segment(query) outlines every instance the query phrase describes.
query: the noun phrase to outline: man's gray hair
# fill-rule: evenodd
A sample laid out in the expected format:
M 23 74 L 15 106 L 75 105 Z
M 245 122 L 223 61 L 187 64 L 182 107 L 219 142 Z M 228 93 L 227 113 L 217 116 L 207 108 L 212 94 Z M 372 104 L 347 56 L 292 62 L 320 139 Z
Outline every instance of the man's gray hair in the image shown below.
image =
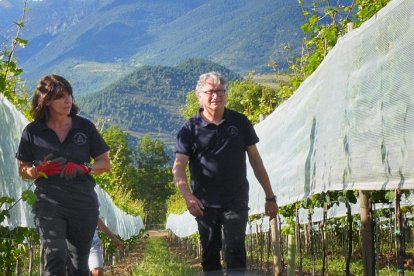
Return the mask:
M 226 91 L 227 89 L 227 82 L 223 76 L 220 73 L 212 71 L 212 72 L 205 73 L 201 75 L 200 75 L 199 79 L 197 83 L 196 90 L 195 89 L 196 94 L 199 93 L 203 92 L 203 90 L 202 90 L 204 86 L 207 82 L 207 80 L 213 80 L 215 84 L 218 84 L 223 86 Z

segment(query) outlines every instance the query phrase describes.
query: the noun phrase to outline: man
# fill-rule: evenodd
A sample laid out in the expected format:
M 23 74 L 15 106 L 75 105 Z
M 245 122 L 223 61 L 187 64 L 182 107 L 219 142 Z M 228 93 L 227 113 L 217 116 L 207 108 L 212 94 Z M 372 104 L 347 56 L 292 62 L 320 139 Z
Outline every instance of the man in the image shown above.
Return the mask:
M 176 148 L 176 157 L 173 168 L 173 172 L 176 184 L 186 202 L 189 212 L 196 217 L 202 248 L 202 263 L 203 271 L 207 274 L 214 271 L 221 273 L 220 253 L 222 241 L 222 229 L 224 236 L 224 251 L 228 274 L 245 271 L 246 265 L 245 234 L 248 215 L 248 196 L 249 186 L 246 176 L 246 151 L 256 177 L 264 190 L 266 197 L 265 211 L 272 219 L 277 215 L 277 209 L 276 198 L 272 190 L 268 176 L 259 153 L 255 144 L 259 141 L 252 125 L 246 116 L 225 108 L 227 82 L 217 71 L 200 75 L 196 88 L 196 94 L 200 102 L 201 107 L 197 115 L 186 122 L 177 135 Z M 187 164 L 189 164 L 192 193 L 188 186 L 186 171 Z

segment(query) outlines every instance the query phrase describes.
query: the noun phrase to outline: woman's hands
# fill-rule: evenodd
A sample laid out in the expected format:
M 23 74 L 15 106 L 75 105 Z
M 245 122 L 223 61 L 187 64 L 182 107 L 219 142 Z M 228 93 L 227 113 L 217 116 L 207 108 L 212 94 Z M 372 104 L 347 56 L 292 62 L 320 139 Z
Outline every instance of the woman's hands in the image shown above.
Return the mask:
M 65 162 L 66 164 L 66 159 L 62 157 L 51 159 L 52 155 L 49 155 L 45 157 L 45 159 L 41 162 L 36 167 L 35 165 L 35 170 L 38 177 L 48 178 L 51 175 L 53 175 L 61 173 L 64 168 Z
M 63 169 L 60 174 L 60 177 L 64 177 L 66 180 L 70 180 L 75 178 L 76 176 L 88 174 L 90 170 L 89 169 L 85 164 L 77 164 L 73 162 L 68 162 Z
M 39 177 L 47 178 L 51 175 L 61 174 L 59 176 L 67 180 L 71 180 L 80 175 L 84 175 L 89 173 L 91 169 L 87 165 L 83 164 L 79 164 L 72 162 L 66 162 L 66 159 L 64 157 L 60 157 L 52 159 L 52 154 L 48 154 L 42 162 L 38 161 L 39 165 L 35 166 L 36 176 Z

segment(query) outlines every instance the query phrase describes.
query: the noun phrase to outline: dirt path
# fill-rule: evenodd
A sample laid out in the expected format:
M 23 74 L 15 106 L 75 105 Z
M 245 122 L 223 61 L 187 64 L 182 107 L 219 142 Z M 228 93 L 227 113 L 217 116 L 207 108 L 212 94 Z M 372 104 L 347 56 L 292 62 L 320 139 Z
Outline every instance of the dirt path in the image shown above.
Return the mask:
M 132 275 L 132 271 L 134 266 L 138 263 L 142 261 L 144 256 L 145 240 L 141 239 L 129 250 L 129 251 L 128 255 L 115 265 L 105 266 L 104 271 L 105 271 L 105 275 L 122 276 L 128 275 Z
M 144 237 L 146 235 L 148 235 L 148 237 L 168 237 L 168 231 L 164 230 L 149 230 L 151 231 L 147 231 L 145 235 L 144 233 Z

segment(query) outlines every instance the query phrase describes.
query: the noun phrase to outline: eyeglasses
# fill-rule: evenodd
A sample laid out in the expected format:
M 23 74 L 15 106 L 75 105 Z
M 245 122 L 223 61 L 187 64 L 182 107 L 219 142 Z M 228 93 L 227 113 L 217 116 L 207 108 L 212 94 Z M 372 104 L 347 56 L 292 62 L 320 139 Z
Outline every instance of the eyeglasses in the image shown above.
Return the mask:
M 218 90 L 214 90 L 202 91 L 204 93 L 210 96 L 214 94 L 216 94 L 218 96 L 224 96 L 226 92 L 226 90 L 222 89 Z

